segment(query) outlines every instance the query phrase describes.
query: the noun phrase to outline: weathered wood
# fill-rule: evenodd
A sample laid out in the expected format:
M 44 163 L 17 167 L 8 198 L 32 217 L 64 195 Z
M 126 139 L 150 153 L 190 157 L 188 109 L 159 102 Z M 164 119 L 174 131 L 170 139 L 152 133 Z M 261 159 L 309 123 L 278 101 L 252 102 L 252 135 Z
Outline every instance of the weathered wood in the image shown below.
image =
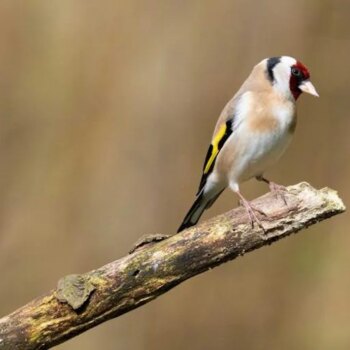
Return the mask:
M 68 276 L 60 280 L 57 288 L 38 298 L 9 315 L 0 319 L 0 349 L 15 350 L 47 349 L 79 334 L 105 321 L 123 314 L 152 300 L 188 278 L 277 240 L 345 210 L 344 205 L 335 191 L 327 188 L 316 190 L 306 183 L 289 187 L 287 195 L 288 207 L 279 199 L 270 193 L 255 200 L 254 204 L 266 213 L 268 217 L 260 216 L 267 233 L 257 228 L 251 228 L 247 221 L 247 217 L 243 208 L 237 208 L 164 240 L 153 244 L 139 244 L 139 248 L 125 257 L 85 274 Z

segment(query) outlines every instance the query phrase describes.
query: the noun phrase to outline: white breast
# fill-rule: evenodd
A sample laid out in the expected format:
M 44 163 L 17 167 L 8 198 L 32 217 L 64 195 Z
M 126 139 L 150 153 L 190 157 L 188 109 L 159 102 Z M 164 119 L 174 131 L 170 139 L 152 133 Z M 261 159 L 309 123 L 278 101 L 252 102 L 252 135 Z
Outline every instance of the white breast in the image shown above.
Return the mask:
M 293 103 L 285 103 L 276 104 L 268 111 L 276 122 L 273 129 L 265 130 L 253 130 L 243 117 L 240 118 L 241 122 L 231 140 L 233 149 L 236 149 L 234 157 L 229 174 L 229 182 L 234 182 L 239 183 L 256 176 L 261 175 L 279 159 L 285 151 L 291 141 L 292 135 L 290 131 L 292 123 L 294 123 L 295 113 L 295 108 Z M 253 112 L 257 113 L 257 109 Z

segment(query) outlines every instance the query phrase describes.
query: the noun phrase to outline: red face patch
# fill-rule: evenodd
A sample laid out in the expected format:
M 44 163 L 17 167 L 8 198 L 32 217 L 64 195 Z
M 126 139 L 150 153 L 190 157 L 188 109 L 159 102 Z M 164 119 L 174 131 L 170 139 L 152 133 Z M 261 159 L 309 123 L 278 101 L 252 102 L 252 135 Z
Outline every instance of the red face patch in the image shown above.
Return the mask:
M 299 85 L 304 81 L 310 78 L 310 75 L 308 70 L 301 62 L 297 61 L 297 63 L 291 67 L 290 84 L 289 82 L 290 88 L 290 89 L 295 99 L 295 100 L 299 97 L 302 92 L 299 88 Z
M 310 78 L 310 75 L 308 70 L 300 61 L 296 61 L 298 62 L 294 65 L 294 67 L 299 69 L 302 73 L 304 77 L 304 81 L 305 80 Z

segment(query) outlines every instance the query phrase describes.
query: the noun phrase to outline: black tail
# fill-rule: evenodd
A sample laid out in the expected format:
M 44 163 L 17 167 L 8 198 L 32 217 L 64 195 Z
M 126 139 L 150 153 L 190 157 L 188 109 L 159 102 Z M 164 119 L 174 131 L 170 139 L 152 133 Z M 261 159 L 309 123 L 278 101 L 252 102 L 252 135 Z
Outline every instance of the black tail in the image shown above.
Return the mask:
M 184 219 L 177 232 L 179 232 L 183 230 L 196 224 L 206 207 L 207 202 L 205 199 L 204 201 L 203 190 L 196 199 Z
M 177 231 L 178 232 L 179 232 L 187 228 L 195 225 L 198 221 L 203 213 L 205 209 L 209 208 L 215 201 L 217 199 L 224 189 L 222 189 L 214 196 L 210 198 L 207 197 L 209 196 L 204 196 L 203 193 L 203 189 L 200 193 L 191 207 Z

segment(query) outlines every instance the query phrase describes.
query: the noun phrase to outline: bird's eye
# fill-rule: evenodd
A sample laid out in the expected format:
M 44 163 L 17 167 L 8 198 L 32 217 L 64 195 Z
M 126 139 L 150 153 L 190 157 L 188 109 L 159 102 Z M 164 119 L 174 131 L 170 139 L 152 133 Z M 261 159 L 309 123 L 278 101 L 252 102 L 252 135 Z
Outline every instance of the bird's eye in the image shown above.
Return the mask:
M 292 67 L 291 70 L 292 75 L 296 77 L 301 77 L 302 73 L 298 68 L 294 67 Z

